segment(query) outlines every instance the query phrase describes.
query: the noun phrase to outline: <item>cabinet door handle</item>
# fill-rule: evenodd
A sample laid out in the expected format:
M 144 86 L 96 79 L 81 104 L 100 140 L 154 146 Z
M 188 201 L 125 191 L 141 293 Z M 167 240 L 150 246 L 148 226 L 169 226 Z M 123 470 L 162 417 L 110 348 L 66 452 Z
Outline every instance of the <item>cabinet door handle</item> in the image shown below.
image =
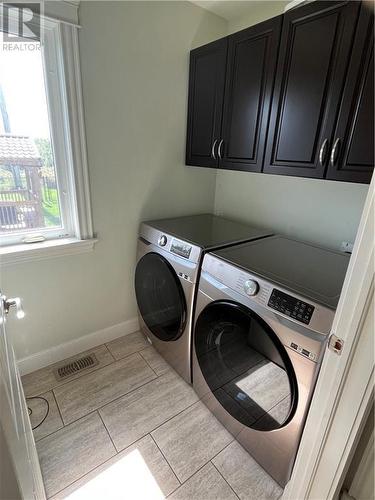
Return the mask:
M 217 159 L 215 153 L 215 147 L 218 140 L 216 139 L 215 139 L 212 145 L 211 153 L 211 157 L 216 160 Z
M 323 142 L 320 149 L 319 156 L 319 162 L 321 166 L 323 166 L 325 162 L 326 158 L 326 152 L 328 143 L 328 139 L 326 138 Z
M 218 153 L 219 159 L 222 159 L 222 151 L 223 141 L 224 143 L 223 139 L 221 139 L 218 147 Z
M 340 138 L 336 138 L 331 153 L 330 159 L 330 163 L 332 167 L 335 165 L 337 157 L 338 149 L 340 141 Z

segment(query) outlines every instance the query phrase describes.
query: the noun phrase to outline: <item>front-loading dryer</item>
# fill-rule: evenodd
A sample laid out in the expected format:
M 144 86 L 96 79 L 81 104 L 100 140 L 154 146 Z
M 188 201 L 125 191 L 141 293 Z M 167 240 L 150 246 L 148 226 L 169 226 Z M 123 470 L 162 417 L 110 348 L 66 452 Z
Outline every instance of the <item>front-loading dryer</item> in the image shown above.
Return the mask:
M 268 473 L 283 487 L 289 480 L 327 339 L 330 331 L 350 256 L 279 236 L 275 236 L 206 254 L 204 258 L 197 296 L 193 348 L 193 386 L 200 397 L 217 417 Z
M 206 251 L 220 248 L 268 236 L 271 232 L 209 214 L 191 216 L 145 222 L 141 224 L 138 242 L 137 263 L 135 273 L 135 290 L 141 329 L 148 339 L 164 358 L 186 381 L 191 382 L 191 331 L 196 292 L 202 258 Z

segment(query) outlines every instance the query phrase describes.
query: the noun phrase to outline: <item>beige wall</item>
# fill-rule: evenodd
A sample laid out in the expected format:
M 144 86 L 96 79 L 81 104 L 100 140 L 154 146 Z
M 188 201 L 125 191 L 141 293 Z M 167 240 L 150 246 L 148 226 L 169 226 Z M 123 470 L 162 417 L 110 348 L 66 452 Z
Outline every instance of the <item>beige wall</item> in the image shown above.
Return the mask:
M 92 253 L 21 264 L 2 270 L 2 286 L 8 295 L 18 295 L 23 297 L 27 318 L 24 322 L 9 322 L 8 329 L 12 332 L 18 356 L 23 357 L 134 317 L 136 310 L 133 288 L 133 274 L 138 223 L 143 219 L 212 211 L 215 187 L 215 170 L 186 168 L 184 162 L 188 69 L 188 56 L 191 48 L 226 34 L 227 24 L 223 19 L 187 2 L 82 2 L 80 7 L 80 46 L 87 141 L 94 225 L 100 241 Z
M 281 176 L 253 173 L 218 171 L 216 188 L 215 211 L 220 214 L 240 220 L 254 223 L 274 231 L 311 242 L 338 249 L 342 241 L 354 241 L 368 187 L 363 185 Z
M 347 183 L 317 180 L 302 179 L 294 177 L 278 176 L 247 172 L 217 171 L 215 203 L 215 212 L 244 221 L 251 222 L 291 236 L 338 249 L 342 241 L 354 241 L 368 186 Z M 229 22 L 228 32 L 232 33 L 282 13 L 286 2 L 266 1 L 255 4 L 251 15 Z
M 231 19 L 228 26 L 228 33 L 230 34 L 273 17 L 282 14 L 284 11 L 285 6 L 289 3 L 289 0 L 284 1 L 282 0 L 278 1 L 272 0 L 259 0 L 252 2 L 251 8 L 251 13 L 244 15 L 240 17 Z

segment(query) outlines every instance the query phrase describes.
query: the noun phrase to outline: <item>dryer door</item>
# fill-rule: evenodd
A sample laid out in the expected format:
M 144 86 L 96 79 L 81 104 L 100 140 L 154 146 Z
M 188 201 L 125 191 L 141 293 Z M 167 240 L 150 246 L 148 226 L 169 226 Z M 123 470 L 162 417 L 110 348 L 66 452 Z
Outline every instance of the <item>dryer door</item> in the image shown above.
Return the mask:
M 238 303 L 227 301 L 215 301 L 208 305 L 201 313 L 197 321 L 194 334 L 196 358 L 205 381 L 216 398 L 229 414 L 244 425 L 257 430 L 266 431 L 277 429 L 287 424 L 293 416 L 297 405 L 297 385 L 294 371 L 286 350 L 276 335 L 265 321 L 253 311 Z
M 164 257 L 156 253 L 151 252 L 143 256 L 138 262 L 135 273 L 135 289 L 138 306 L 141 315 L 145 323 L 151 332 L 159 339 L 165 341 L 173 341 L 180 337 L 184 330 L 187 316 L 187 310 L 184 292 L 181 284 L 173 268 Z

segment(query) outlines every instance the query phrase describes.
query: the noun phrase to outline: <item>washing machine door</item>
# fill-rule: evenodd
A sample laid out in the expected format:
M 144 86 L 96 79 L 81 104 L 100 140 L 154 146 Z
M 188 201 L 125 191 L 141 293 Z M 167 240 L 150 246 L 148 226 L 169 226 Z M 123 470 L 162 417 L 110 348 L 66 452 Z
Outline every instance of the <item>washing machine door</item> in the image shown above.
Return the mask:
M 261 431 L 269 431 L 280 428 L 288 423 L 293 416 L 297 405 L 297 384 L 294 370 L 286 350 L 276 335 L 265 321 L 253 311 L 241 304 L 228 301 L 214 301 L 201 312 L 195 327 L 194 340 L 196 358 L 202 374 L 211 391 L 219 402 L 231 416 L 246 426 Z
M 184 330 L 187 316 L 187 309 L 185 295 L 179 279 L 170 263 L 162 256 L 156 253 L 151 252 L 143 256 L 139 261 L 136 267 L 135 276 L 135 289 L 137 302 L 140 313 L 146 325 L 153 335 L 159 339 L 165 341 L 173 341 L 179 338 L 182 334 Z

